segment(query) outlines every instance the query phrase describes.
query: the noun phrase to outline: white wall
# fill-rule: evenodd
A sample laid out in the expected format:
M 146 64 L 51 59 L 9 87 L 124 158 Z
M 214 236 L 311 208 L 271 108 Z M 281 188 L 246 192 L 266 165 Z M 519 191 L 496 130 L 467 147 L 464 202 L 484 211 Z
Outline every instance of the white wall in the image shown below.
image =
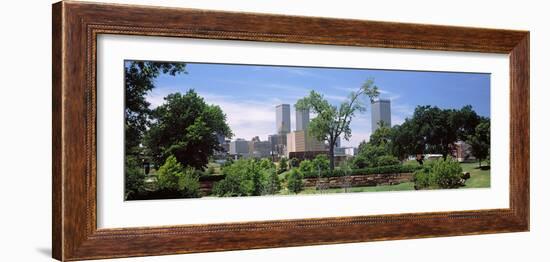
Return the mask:
M 139 3 L 213 9 L 381 20 L 531 30 L 531 36 L 531 160 L 531 211 L 531 233 L 505 234 L 398 241 L 244 251 L 128 259 L 127 261 L 243 261 L 290 261 L 294 259 L 305 261 L 336 261 L 352 259 L 378 261 L 512 261 L 548 261 L 548 254 L 545 249 L 550 241 L 550 213 L 548 209 L 550 198 L 550 175 L 544 167 L 550 146 L 547 113 L 550 107 L 546 101 L 550 96 L 548 72 L 550 65 L 550 29 L 546 26 L 549 7 L 544 6 L 544 1 L 435 1 L 345 1 L 299 1 L 293 0 L 247 1 L 243 0 L 221 1 L 167 1 L 120 1 L 109 2 Z M 0 171 L 0 190 L 1 212 L 0 219 L 1 261 L 48 261 L 50 256 L 51 204 L 51 141 L 50 123 L 51 119 L 51 20 L 50 1 L 5 1 L 0 12 L 2 40 L 0 51 L 1 92 L 0 99 Z

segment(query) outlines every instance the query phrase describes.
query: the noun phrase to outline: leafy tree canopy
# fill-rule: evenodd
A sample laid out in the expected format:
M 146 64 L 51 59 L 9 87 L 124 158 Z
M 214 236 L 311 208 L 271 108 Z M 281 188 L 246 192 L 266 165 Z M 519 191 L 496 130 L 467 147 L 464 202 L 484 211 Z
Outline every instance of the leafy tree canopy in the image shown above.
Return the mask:
M 323 95 L 312 90 L 308 96 L 301 99 L 296 103 L 297 110 L 310 110 L 317 115 L 310 121 L 308 128 L 308 132 L 320 141 L 327 141 L 329 145 L 330 170 L 334 170 L 334 147 L 339 136 L 347 140 L 351 137 L 351 130 L 350 126 L 352 118 L 354 117 L 356 112 L 364 112 L 366 108 L 362 98 L 365 96 L 369 97 L 371 101 L 379 95 L 378 88 L 374 83 L 374 79 L 368 79 L 358 90 L 349 94 L 348 99 L 337 106 L 331 104 L 325 99 Z
M 192 167 L 201 170 L 205 168 L 208 162 L 209 157 L 217 150 L 222 150 L 216 135 L 223 135 L 226 137 L 231 137 L 232 133 L 226 122 L 226 117 L 219 106 L 206 104 L 204 100 L 192 88 L 184 95 L 177 93 L 171 94 L 166 97 L 164 104 L 153 110 L 152 115 L 153 120 L 146 140 L 148 147 L 151 151 L 154 161 L 158 164 L 163 163 L 168 156 L 173 155 L 182 165 Z
M 145 100 L 145 95 L 155 87 L 154 82 L 160 73 L 169 74 L 173 76 L 182 73 L 186 73 L 184 63 L 149 62 L 145 61 L 127 61 L 124 66 L 125 74 L 125 139 L 125 146 L 127 154 L 135 153 L 135 148 L 138 147 L 149 123 L 150 103 Z

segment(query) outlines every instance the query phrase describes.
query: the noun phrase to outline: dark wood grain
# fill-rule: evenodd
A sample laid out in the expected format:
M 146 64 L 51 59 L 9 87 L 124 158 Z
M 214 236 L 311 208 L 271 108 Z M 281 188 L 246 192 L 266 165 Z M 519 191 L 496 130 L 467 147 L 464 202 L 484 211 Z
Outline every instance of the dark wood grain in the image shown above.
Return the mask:
M 53 39 L 52 54 L 53 66 L 52 117 L 53 135 L 52 139 L 53 205 L 53 257 L 60 260 L 73 260 L 228 250 L 368 241 L 523 231 L 529 230 L 529 32 L 521 31 L 335 19 L 182 9 L 73 2 L 60 2 L 53 5 Z M 432 50 L 501 53 L 510 54 L 510 208 L 489 210 L 309 219 L 240 223 L 189 225 L 142 228 L 97 229 L 96 220 L 96 43 L 98 34 L 119 34 L 314 44 Z

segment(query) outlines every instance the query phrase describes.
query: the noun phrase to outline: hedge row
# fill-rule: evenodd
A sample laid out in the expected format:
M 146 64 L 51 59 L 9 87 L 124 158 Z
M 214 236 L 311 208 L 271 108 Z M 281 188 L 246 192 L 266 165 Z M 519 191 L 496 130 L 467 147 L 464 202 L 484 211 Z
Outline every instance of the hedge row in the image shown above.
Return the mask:
M 336 177 L 350 175 L 355 175 L 353 176 L 362 175 L 380 174 L 399 173 L 411 173 L 423 167 L 420 166 L 412 165 L 405 165 L 397 164 L 399 165 L 394 165 L 375 167 L 358 169 L 354 169 L 350 172 L 346 172 L 340 169 L 336 169 L 332 172 L 328 170 L 321 171 L 321 177 Z M 316 178 L 320 175 L 318 172 L 309 172 L 304 174 L 304 178 Z

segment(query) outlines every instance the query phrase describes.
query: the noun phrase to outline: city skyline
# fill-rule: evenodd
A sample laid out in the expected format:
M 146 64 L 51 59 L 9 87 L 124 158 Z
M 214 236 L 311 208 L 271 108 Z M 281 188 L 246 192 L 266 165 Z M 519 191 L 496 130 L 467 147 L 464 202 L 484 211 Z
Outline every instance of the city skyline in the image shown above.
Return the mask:
M 230 65 L 226 64 L 200 64 L 192 63 L 187 65 L 188 74 L 173 77 L 161 74 L 155 83 L 156 88 L 145 97 L 153 108 L 163 103 L 163 98 L 170 93 L 179 92 L 184 93 L 193 88 L 210 104 L 219 105 L 226 114 L 235 139 L 242 138 L 249 140 L 256 136 L 260 137 L 262 141 L 268 140 L 268 136 L 277 133 L 276 106 L 282 104 L 290 104 L 290 132 L 299 129 L 297 118 L 299 116 L 294 107 L 295 102 L 308 94 L 311 89 L 324 95 L 330 103 L 336 105 L 345 100 L 346 96 L 350 91 L 358 89 L 365 80 L 372 77 L 380 90 L 380 99 L 391 99 L 391 113 L 392 125 L 401 124 L 406 118 L 411 116 L 416 105 L 432 105 L 444 108 L 459 108 L 470 103 L 476 112 L 484 116 L 490 116 L 490 105 L 485 102 L 490 100 L 490 75 L 478 73 L 456 73 L 355 69 L 267 66 Z M 342 146 L 346 147 L 350 146 L 355 147 L 363 140 L 368 140 L 372 131 L 371 106 L 365 97 L 366 112 L 357 114 L 352 121 L 352 138 L 348 141 L 342 140 Z M 471 96 L 474 89 L 477 96 Z

